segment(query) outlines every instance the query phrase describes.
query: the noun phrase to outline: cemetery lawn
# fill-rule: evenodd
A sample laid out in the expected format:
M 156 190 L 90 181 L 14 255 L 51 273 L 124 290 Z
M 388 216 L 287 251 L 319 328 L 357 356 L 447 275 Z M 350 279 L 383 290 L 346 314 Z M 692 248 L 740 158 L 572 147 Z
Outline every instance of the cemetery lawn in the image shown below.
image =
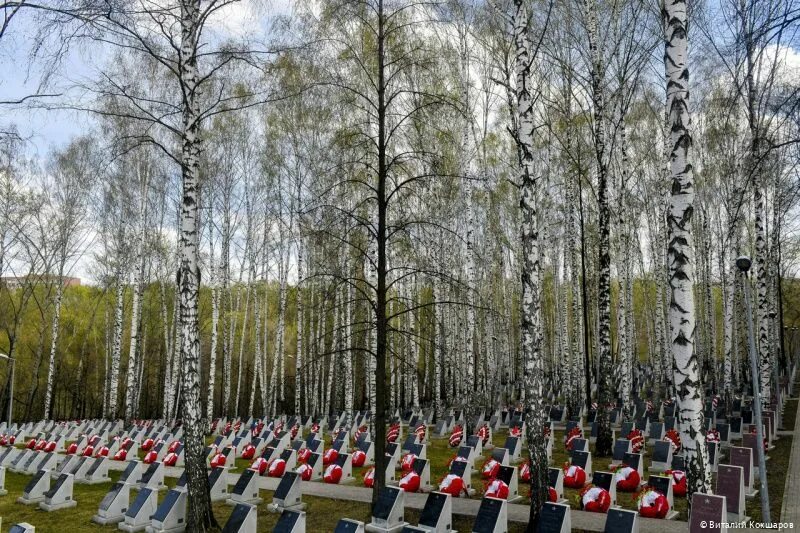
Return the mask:
M 90 521 L 96 512 L 100 502 L 111 486 L 112 482 L 95 485 L 74 484 L 74 498 L 79 503 L 76 507 L 50 513 L 39 510 L 37 506 L 27 506 L 16 502 L 31 476 L 6 471 L 7 496 L 0 497 L 1 530 L 5 530 L 13 523 L 28 522 L 36 526 L 37 532 L 48 533 L 107 531 L 119 531 L 115 526 L 100 526 Z M 331 531 L 338 520 L 345 517 L 369 522 L 370 508 L 368 503 L 309 496 L 304 496 L 303 500 L 306 504 L 308 531 Z M 768 474 L 772 516 L 775 521 L 780 513 L 793 436 L 783 435 L 774 443 L 775 448 L 769 451 Z M 431 467 L 431 483 L 436 486 L 447 472 L 449 462 L 454 458 L 456 451 L 448 445 L 447 438 L 430 438 L 427 452 Z M 271 531 L 279 516 L 268 511 L 267 504 L 272 500 L 272 492 L 261 490 L 263 504 L 259 506 L 258 517 L 259 531 Z M 481 470 L 484 462 L 492 453 L 485 449 L 483 456 L 478 458 L 473 469 L 472 485 L 476 492 L 474 498 L 479 500 L 487 485 L 481 478 Z M 554 434 L 553 456 L 551 466 L 560 466 L 569 460 L 563 445 L 564 432 L 556 430 Z M 789 431 L 793 429 L 798 400 L 792 399 L 786 403 L 783 429 Z M 215 517 L 222 527 L 233 509 L 222 502 L 214 503 Z M 756 520 L 760 519 L 760 498 L 746 500 L 747 515 Z M 618 492 L 618 502 L 623 508 L 635 510 L 635 494 Z M 460 531 L 470 531 L 474 518 L 454 516 L 454 528 Z M 579 490 L 565 488 L 564 494 L 573 509 L 580 509 Z M 687 521 L 687 504 L 685 498 L 675 498 L 675 509 L 679 514 L 678 520 Z M 608 470 L 609 458 L 593 457 L 593 469 L 597 471 Z M 363 477 L 368 468 L 354 468 L 355 486 L 363 486 Z M 495 444 L 501 447 L 505 440 L 506 432 L 496 432 L 493 438 Z M 520 483 L 520 493 L 524 499 L 516 503 L 526 504 L 530 488 Z M 250 461 L 237 459 L 235 472 L 241 472 L 249 466 Z M 406 520 L 417 523 L 419 511 L 407 509 Z M 509 523 L 509 532 L 524 532 L 524 524 Z M 644 479 L 648 479 L 649 453 L 644 460 Z M 118 479 L 120 472 L 111 470 L 109 474 L 113 482 Z M 171 487 L 178 480 L 167 477 L 164 482 Z M 326 446 L 330 445 L 330 436 L 325 436 Z M 165 490 L 160 492 L 160 499 L 166 495 Z M 523 450 L 523 457 L 527 457 L 527 451 Z

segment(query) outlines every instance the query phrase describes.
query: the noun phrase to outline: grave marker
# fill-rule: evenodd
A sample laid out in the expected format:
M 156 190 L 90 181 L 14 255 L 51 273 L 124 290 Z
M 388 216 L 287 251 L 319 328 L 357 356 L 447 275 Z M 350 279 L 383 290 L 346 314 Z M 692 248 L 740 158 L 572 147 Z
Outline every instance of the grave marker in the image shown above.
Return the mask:
M 281 515 L 277 523 L 273 529 L 273 533 L 305 533 L 306 529 L 306 514 L 302 511 L 284 510 Z
M 364 523 L 359 521 L 344 518 L 339 520 L 334 530 L 334 533 L 364 533 L 365 531 Z
M 609 472 L 593 472 L 591 484 L 604 489 L 609 493 L 611 502 L 610 507 L 617 507 L 617 499 L 615 475 Z
M 654 444 L 652 459 L 650 470 L 656 472 L 662 472 L 672 468 L 673 453 L 672 450 L 672 443 L 664 440 L 658 440 Z
M 428 496 L 420 517 L 418 529 L 433 533 L 452 533 L 452 497 L 448 494 L 437 492 L 431 492 Z
M 173 490 L 168 491 L 165 498 L 157 508 L 151 519 L 151 524 L 147 528 L 147 533 L 163 533 L 183 531 L 185 529 L 188 494 L 186 491 Z
M 571 533 L 570 509 L 569 505 L 547 502 L 543 504 L 540 516 L 540 520 L 537 528 L 536 533 Z
M 366 526 L 366 531 L 371 531 L 383 533 L 393 533 L 401 531 L 407 523 L 404 519 L 404 508 L 405 494 L 402 489 L 386 486 L 382 491 L 372 509 L 372 522 Z
M 259 486 L 258 481 L 259 477 L 256 471 L 247 469 L 242 472 L 233 489 L 229 497 L 226 501 L 229 505 L 235 505 L 239 503 L 247 503 L 257 505 L 263 501 L 259 496 Z
M 50 478 L 49 471 L 43 470 L 39 470 L 28 483 L 23 491 L 22 496 L 17 499 L 17 502 L 28 505 L 37 504 L 45 499 L 45 492 L 49 490 L 50 486 Z
M 727 522 L 740 522 L 749 519 L 745 515 L 745 489 L 743 468 L 739 466 L 723 464 L 719 466 L 716 478 L 716 483 L 715 492 L 720 495 L 726 497 Z
M 608 511 L 604 528 L 604 533 L 639 533 L 639 527 L 638 512 L 629 510 L 615 508 Z
M 612 452 L 612 458 L 611 465 L 617 465 L 621 464 L 624 459 L 624 455 L 631 452 L 631 444 L 630 440 L 626 439 L 618 439 L 614 442 L 614 446 Z
M 256 533 L 257 529 L 257 507 L 244 503 L 240 503 L 235 506 L 221 533 Z
M 149 525 L 151 517 L 155 512 L 158 506 L 158 492 L 147 488 L 142 488 L 138 493 L 136 498 L 131 506 L 126 513 L 123 522 L 119 523 L 118 528 L 124 531 L 131 532 L 142 531 Z
M 487 497 L 483 497 L 472 529 L 473 533 L 503 533 L 507 532 L 507 503 L 505 500 Z
M 752 449 L 748 448 L 731 446 L 729 453 L 729 461 L 731 465 L 740 466 L 743 470 L 745 493 L 746 498 L 752 498 L 756 496 L 758 491 L 754 489 L 754 473 L 752 455 Z
M 666 497 L 669 506 L 669 510 L 665 518 L 669 520 L 674 519 L 678 514 L 674 509 L 673 487 L 672 486 L 673 480 L 671 476 L 650 476 L 647 483 L 649 485 Z
M 726 527 L 722 527 L 722 523 L 727 521 L 726 502 L 726 498 L 722 496 L 699 493 L 692 494 L 691 511 L 689 518 L 689 531 L 717 532 L 722 533 L 728 530 Z
M 497 479 L 505 483 L 509 489 L 509 493 L 506 499 L 510 504 L 523 498 L 519 493 L 519 485 L 517 468 L 510 466 L 501 466 L 498 472 Z
M 113 485 L 109 491 L 104 497 L 99 506 L 97 514 L 92 517 L 93 522 L 103 525 L 115 524 L 124 520 L 125 514 L 129 506 L 130 490 L 130 485 L 118 482 Z
M 552 467 L 548 469 L 548 486 L 552 488 L 556 491 L 557 499 L 558 499 L 557 503 L 563 503 L 567 501 L 563 496 L 563 470 L 560 468 L 552 468 Z
M 295 472 L 286 472 L 280 482 L 274 493 L 272 502 L 268 508 L 274 512 L 279 512 L 286 509 L 293 510 L 303 510 L 306 506 L 302 503 L 301 482 L 300 475 Z
M 44 495 L 44 501 L 39 503 L 39 508 L 49 512 L 76 506 L 77 502 L 73 498 L 73 488 L 74 478 L 72 474 L 65 473 L 60 475 L 55 482 Z
M 152 462 L 144 472 L 138 482 L 139 486 L 149 488 L 156 491 L 165 488 L 164 481 L 164 467 L 162 462 Z

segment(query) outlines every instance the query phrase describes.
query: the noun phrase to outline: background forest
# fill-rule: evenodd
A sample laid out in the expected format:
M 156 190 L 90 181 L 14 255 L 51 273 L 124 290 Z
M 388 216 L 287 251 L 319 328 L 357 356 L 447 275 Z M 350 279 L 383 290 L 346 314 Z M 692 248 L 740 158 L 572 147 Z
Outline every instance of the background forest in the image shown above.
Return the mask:
M 240 34 L 209 17 L 209 60 L 200 94 L 199 209 L 201 394 L 206 416 L 350 410 L 375 405 L 374 319 L 377 252 L 373 174 L 380 135 L 387 165 L 386 240 L 389 369 L 385 377 L 391 407 L 509 404 L 521 399 L 519 145 L 514 49 L 507 5 L 464 0 L 380 4 L 321 0 L 280 8 L 262 4 L 248 11 L 254 30 Z M 14 46 L 35 45 L 29 57 L 53 71 L 40 88 L 60 98 L 32 95 L 29 108 L 90 114 L 93 128 L 43 156 L 31 150 L 26 136 L 8 121 L 0 138 L 0 273 L 0 350 L 18 361 L 14 417 L 27 419 L 107 416 L 166 417 L 176 416 L 182 393 L 176 281 L 181 174 L 176 153 L 180 97 L 171 87 L 168 39 L 134 17 L 98 21 L 45 15 L 26 11 L 3 38 Z M 646 381 L 669 383 L 667 248 L 663 31 L 658 3 L 622 0 L 606 2 L 535 2 L 529 20 L 531 35 L 540 35 L 533 71 L 537 179 L 543 355 L 550 397 L 578 406 L 585 402 L 585 370 L 596 373 L 601 345 L 598 282 L 603 237 L 610 239 L 611 317 L 614 384 L 621 399 L 638 394 Z M 693 4 L 691 38 L 696 196 L 693 223 L 696 250 L 697 354 L 705 386 L 717 390 L 735 390 L 748 380 L 741 280 L 734 273 L 733 258 L 748 253 L 757 263 L 759 348 L 781 367 L 800 327 L 797 230 L 800 57 L 795 44 L 799 6 L 790 1 L 724 0 Z M 69 76 L 56 68 L 75 50 L 113 43 L 91 59 L 94 74 Z M 82 278 L 85 286 L 65 286 L 59 280 L 69 275 Z M 52 45 L 70 33 L 73 51 Z M 8 402 L 8 377 L 0 392 Z

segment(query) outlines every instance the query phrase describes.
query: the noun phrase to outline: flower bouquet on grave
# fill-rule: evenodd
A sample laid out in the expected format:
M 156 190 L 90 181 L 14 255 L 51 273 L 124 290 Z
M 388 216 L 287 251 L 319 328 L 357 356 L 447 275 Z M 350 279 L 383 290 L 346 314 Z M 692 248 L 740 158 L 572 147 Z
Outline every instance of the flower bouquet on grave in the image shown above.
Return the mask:
M 268 470 L 269 466 L 269 461 L 263 457 L 257 457 L 251 464 L 249 468 L 251 470 L 258 471 L 259 475 L 263 475 Z M 222 465 L 217 466 L 224 466 L 224 456 Z M 309 478 L 310 480 L 310 473 Z
M 583 438 L 583 432 L 580 427 L 576 426 L 571 429 L 565 436 L 565 449 L 568 451 L 572 451 L 574 440 Z
M 449 438 L 449 446 L 452 448 L 457 448 L 460 444 L 463 438 L 463 427 L 460 425 L 456 425 L 453 429 Z
M 665 471 L 665 475 L 669 475 L 672 479 L 673 495 L 677 497 L 685 497 L 687 493 L 687 480 L 686 473 L 681 470 L 675 470 L 669 469 Z
M 374 481 L 375 469 L 376 468 L 372 467 L 365 473 L 363 481 L 365 487 L 370 488 L 374 487 Z M 308 478 L 311 477 L 309 472 Z M 307 464 L 303 466 L 308 466 Z
M 426 431 L 427 429 L 425 424 L 424 423 L 420 423 L 415 429 L 414 431 L 419 441 L 422 442 L 425 438 Z
M 721 441 L 721 439 L 719 431 L 715 429 L 709 429 L 706 435 L 706 440 L 707 442 L 719 444 Z
M 624 464 L 612 467 L 612 471 L 615 475 L 615 481 L 617 490 L 621 492 L 634 492 L 638 489 L 641 482 L 640 472 Z
M 488 481 L 494 480 L 497 476 L 499 472 L 500 467 L 500 463 L 494 459 L 490 457 L 486 461 L 483 466 L 481 474 L 483 479 Z
M 416 492 L 419 490 L 421 481 L 420 475 L 412 470 L 406 473 L 403 478 L 401 478 L 398 484 L 400 488 L 407 492 Z
M 312 453 L 310 449 L 308 448 L 303 448 L 297 452 L 297 459 L 298 463 L 303 464 L 307 462 L 310 458 Z
M 666 496 L 651 486 L 645 486 L 636 497 L 636 502 L 638 511 L 641 516 L 647 518 L 665 518 L 669 510 L 669 504 Z
M 439 485 L 439 492 L 449 494 L 453 497 L 458 497 L 462 495 L 462 493 L 466 493 L 466 489 L 464 486 L 463 479 L 459 476 L 452 474 L 447 474 L 441 481 Z
M 671 443 L 672 445 L 673 454 L 676 454 L 680 452 L 682 447 L 681 440 L 680 436 L 677 430 L 673 428 L 667 431 L 663 438 L 663 440 Z
M 401 458 L 400 468 L 402 472 L 406 473 L 411 471 L 413 467 L 414 462 L 417 458 L 417 455 L 413 453 L 407 453 Z
M 341 479 L 342 475 L 342 468 L 337 464 L 330 464 L 326 469 L 324 473 L 323 478 L 324 482 L 330 484 L 338 484 Z
M 387 443 L 392 443 L 396 442 L 399 436 L 400 430 L 400 423 L 393 423 L 390 427 L 387 433 L 387 438 L 386 436 Z
M 486 445 L 488 441 L 491 434 L 488 424 L 484 424 L 478 429 L 477 436 L 481 439 L 482 445 Z
M 644 437 L 643 432 L 639 429 L 633 428 L 625 438 L 631 442 L 631 447 L 632 453 L 640 453 L 644 445 Z
M 602 488 L 590 484 L 581 490 L 580 495 L 580 504 L 582 509 L 587 512 L 606 513 L 610 507 L 611 499 L 609 492 Z
M 361 450 L 356 450 L 352 455 L 352 463 L 353 467 L 360 467 L 364 466 L 367 457 L 365 452 Z
M 484 495 L 486 497 L 490 497 L 500 499 L 507 499 L 509 495 L 509 486 L 503 481 L 499 479 L 494 479 L 486 485 Z
M 530 482 L 531 476 L 531 472 L 530 461 L 526 461 L 519 466 L 519 481 L 526 483 Z
M 575 489 L 583 488 L 586 483 L 587 475 L 584 469 L 576 465 L 570 465 L 569 463 L 565 463 L 563 468 L 564 474 L 564 486 Z

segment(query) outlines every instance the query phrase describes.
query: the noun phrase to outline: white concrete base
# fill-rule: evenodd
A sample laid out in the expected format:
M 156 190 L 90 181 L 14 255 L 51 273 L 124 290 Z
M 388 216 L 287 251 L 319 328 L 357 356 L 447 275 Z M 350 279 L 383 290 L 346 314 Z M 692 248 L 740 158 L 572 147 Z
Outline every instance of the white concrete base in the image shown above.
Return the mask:
M 383 528 L 375 525 L 371 523 L 365 525 L 365 529 L 367 532 L 382 533 L 400 533 L 405 526 L 409 525 L 408 521 L 398 525 L 390 528 Z
M 55 504 L 49 504 L 44 501 L 39 503 L 39 509 L 49 512 L 57 511 L 63 509 L 71 508 L 77 506 L 77 502 L 75 499 Z
M 186 525 L 182 525 L 177 527 L 168 529 L 155 528 L 151 526 L 147 526 L 145 531 L 148 533 L 183 533 L 186 529 Z
M 280 506 L 273 503 L 267 504 L 267 510 L 270 512 L 280 514 L 285 510 L 294 511 L 303 511 L 307 508 L 307 504 L 305 503 L 296 504 L 291 506 Z
M 118 529 L 125 531 L 129 533 L 133 533 L 146 530 L 147 524 L 143 525 L 134 526 L 124 523 L 124 521 L 118 524 Z
M 18 497 L 16 501 L 19 503 L 26 505 L 34 505 L 44 501 L 44 496 L 41 497 L 33 498 Z
M 94 515 L 91 520 L 95 523 L 102 525 L 112 525 L 124 521 L 125 516 L 123 513 L 122 515 L 111 517 L 102 517 L 98 515 Z

